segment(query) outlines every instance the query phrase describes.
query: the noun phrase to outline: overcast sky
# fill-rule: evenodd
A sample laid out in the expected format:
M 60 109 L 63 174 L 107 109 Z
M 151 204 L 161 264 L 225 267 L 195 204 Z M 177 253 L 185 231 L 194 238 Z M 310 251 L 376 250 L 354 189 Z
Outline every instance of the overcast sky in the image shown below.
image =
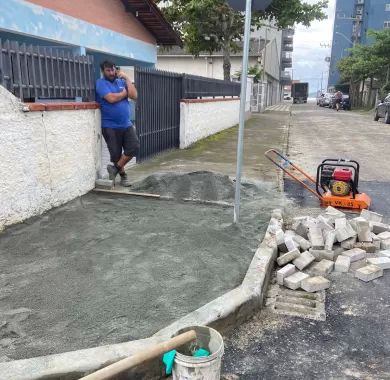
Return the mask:
M 320 89 L 321 75 L 323 71 L 324 77 L 323 84 L 323 88 L 326 88 L 328 75 L 328 65 L 325 61 L 325 57 L 330 56 L 330 48 L 325 48 L 320 46 L 321 42 L 331 44 L 333 29 L 333 25 L 336 0 L 330 0 L 328 10 L 327 8 L 328 19 L 321 21 L 313 22 L 309 29 L 299 24 L 295 30 L 293 60 L 293 78 L 299 80 L 309 83 L 309 92 L 312 93 Z M 309 3 L 315 3 L 317 0 L 305 0 Z

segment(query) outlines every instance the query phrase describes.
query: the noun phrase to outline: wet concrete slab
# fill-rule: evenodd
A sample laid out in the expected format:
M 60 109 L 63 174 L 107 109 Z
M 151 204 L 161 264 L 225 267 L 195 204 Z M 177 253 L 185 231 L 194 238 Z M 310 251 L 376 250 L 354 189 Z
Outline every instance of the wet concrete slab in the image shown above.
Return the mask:
M 0 321 L 0 357 L 4 360 L 25 358 L 132 340 L 149 336 L 174 321 L 240 284 L 267 225 L 271 209 L 281 204 L 282 200 L 274 195 L 275 189 L 269 185 L 257 187 L 257 196 L 252 191 L 242 207 L 242 223 L 238 226 L 232 224 L 232 208 L 145 199 L 127 196 L 91 193 L 38 217 L 8 229 L 0 235 Z

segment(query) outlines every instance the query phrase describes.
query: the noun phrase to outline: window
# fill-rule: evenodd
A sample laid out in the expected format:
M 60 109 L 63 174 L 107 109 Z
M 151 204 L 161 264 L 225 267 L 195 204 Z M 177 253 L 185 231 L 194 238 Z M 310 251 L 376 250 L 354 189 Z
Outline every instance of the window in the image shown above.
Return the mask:
M 385 21 L 384 23 L 384 27 L 385 29 L 389 29 L 390 27 L 390 21 Z
M 390 11 L 390 4 L 386 4 L 385 7 L 385 11 Z

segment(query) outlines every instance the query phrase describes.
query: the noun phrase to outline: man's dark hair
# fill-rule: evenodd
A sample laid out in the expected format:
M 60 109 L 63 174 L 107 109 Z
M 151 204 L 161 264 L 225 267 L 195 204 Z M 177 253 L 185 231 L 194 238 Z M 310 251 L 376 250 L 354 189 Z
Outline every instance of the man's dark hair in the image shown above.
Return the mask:
M 100 67 L 103 72 L 105 68 L 113 68 L 117 66 L 111 61 L 106 60 L 100 64 Z

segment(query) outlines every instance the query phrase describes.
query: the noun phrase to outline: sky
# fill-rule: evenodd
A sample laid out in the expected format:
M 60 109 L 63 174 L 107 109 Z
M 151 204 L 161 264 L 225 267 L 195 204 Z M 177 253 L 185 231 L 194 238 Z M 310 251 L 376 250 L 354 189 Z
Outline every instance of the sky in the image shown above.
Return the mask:
M 323 83 L 322 87 L 325 89 L 327 84 L 329 64 L 325 62 L 325 58 L 330 56 L 331 51 L 330 47 L 327 48 L 321 47 L 321 43 L 330 45 L 332 40 L 335 5 L 336 0 L 329 0 L 329 6 L 326 12 L 328 15 L 328 19 L 321 21 L 316 21 L 308 28 L 301 25 L 296 26 L 294 38 L 293 67 L 293 79 L 299 80 L 305 82 L 309 82 L 309 92 L 314 93 L 321 88 L 321 77 L 323 72 Z M 317 0 L 306 0 L 307 3 L 315 3 Z

